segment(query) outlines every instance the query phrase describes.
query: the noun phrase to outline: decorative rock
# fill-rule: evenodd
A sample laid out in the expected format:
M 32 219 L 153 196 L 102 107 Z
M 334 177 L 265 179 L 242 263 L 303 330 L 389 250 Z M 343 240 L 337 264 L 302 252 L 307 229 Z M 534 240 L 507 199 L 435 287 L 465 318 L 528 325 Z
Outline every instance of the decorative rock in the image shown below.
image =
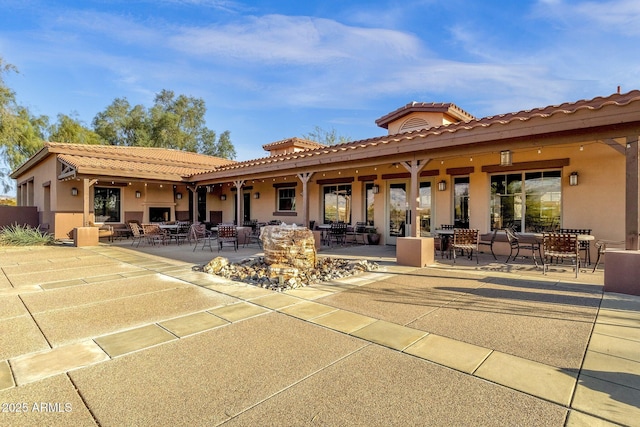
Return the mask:
M 302 269 L 310 269 L 315 267 L 317 259 L 315 244 L 315 240 L 312 232 L 308 228 L 294 226 L 270 226 L 262 227 L 260 236 L 263 246 L 265 263 L 270 264 L 282 264 Z
M 378 269 L 378 264 L 369 262 L 365 260 L 357 261 L 350 261 L 342 259 L 328 258 L 319 259 L 317 267 L 309 269 L 297 269 L 287 265 L 268 265 L 262 257 L 250 259 L 245 259 L 238 263 L 230 264 L 226 258 L 218 257 L 203 267 L 203 271 L 236 281 L 240 281 L 276 291 L 291 289 L 325 282 L 340 278 Z M 213 273 L 214 267 L 219 272 Z
M 223 269 L 229 265 L 229 260 L 224 257 L 217 257 L 212 260 L 206 265 L 204 266 L 203 271 L 212 274 L 216 274 L 220 273 Z

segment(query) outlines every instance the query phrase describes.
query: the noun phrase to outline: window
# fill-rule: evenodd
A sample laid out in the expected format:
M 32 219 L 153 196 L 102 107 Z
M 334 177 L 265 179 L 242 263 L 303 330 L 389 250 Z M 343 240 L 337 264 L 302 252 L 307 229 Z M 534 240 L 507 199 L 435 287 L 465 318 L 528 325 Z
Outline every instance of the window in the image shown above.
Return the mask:
M 561 171 L 543 171 L 539 172 L 514 173 L 503 175 L 491 175 L 491 229 L 513 226 L 517 231 L 538 232 L 556 229 L 559 225 L 561 210 Z
M 324 223 L 335 222 L 340 222 L 351 223 L 351 184 L 345 185 L 328 185 L 323 187 L 324 203 Z
M 94 213 L 96 222 L 120 222 L 121 204 L 121 192 L 120 188 L 111 188 L 95 187 L 94 192 Z
M 277 199 L 278 207 L 278 211 L 296 211 L 296 193 L 295 188 L 278 188 L 278 201 Z
M 431 182 L 420 182 L 419 191 L 419 200 L 420 228 L 420 235 L 423 237 L 430 235 L 431 227 L 431 205 L 432 201 L 431 186 Z
M 373 190 L 374 185 L 373 181 L 365 184 L 365 193 L 366 191 L 365 200 L 365 220 L 367 225 L 374 226 L 374 202 L 375 194 Z
M 469 177 L 456 177 L 454 180 L 454 226 L 457 228 L 469 228 Z

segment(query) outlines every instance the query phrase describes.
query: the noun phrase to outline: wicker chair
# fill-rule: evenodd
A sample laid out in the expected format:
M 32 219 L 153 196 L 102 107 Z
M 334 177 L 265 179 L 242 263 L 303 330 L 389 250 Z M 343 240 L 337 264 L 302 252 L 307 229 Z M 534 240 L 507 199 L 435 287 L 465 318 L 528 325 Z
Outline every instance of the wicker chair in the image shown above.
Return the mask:
M 549 263 L 546 259 L 552 260 L 553 258 L 560 259 L 574 259 L 575 276 L 577 279 L 580 265 L 579 246 L 576 234 L 560 233 L 545 233 L 543 236 L 543 247 L 544 251 L 543 266 L 543 274 L 546 274 Z
M 479 264 L 478 255 L 479 229 L 472 229 L 454 228 L 453 238 L 450 247 L 452 253 L 454 264 L 456 261 L 456 251 L 460 249 L 464 255 L 464 251 L 468 251 L 468 259 L 472 259 L 475 250 L 477 264 Z
M 161 244 L 165 244 L 167 240 L 167 234 L 156 224 L 143 224 L 142 227 L 144 232 L 144 236 L 148 243 L 154 245 L 157 243 Z

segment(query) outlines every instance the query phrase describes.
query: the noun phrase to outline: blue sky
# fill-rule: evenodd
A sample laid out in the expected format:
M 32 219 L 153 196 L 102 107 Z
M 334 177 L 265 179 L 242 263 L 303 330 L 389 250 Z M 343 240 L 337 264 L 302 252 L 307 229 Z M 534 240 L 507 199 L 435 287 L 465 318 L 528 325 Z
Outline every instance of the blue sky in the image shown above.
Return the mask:
M 0 0 L 0 57 L 19 68 L 20 74 L 6 76 L 6 81 L 16 92 L 19 103 L 54 120 L 58 113 L 75 114 L 87 125 L 117 97 L 126 97 L 131 104 L 152 105 L 155 94 L 164 89 L 204 99 L 208 109 L 207 126 L 219 133 L 229 130 L 240 161 L 264 156 L 263 144 L 312 132 L 316 126 L 356 140 L 382 135 L 387 131 L 376 126 L 374 120 L 412 101 L 452 102 L 472 114 L 481 117 L 612 94 L 621 86 L 623 92 L 640 88 L 640 3 L 636 0 L 587 1 L 540 0 L 530 1 L 480 0 L 334 1 L 118 0 L 104 1 Z

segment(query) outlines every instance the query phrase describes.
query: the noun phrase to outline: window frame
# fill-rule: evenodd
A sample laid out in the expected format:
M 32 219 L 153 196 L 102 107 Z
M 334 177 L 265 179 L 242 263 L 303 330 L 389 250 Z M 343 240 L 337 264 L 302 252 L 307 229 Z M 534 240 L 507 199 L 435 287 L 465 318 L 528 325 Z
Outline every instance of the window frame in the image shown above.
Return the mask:
M 118 187 L 102 186 L 94 186 L 93 191 L 93 205 L 94 221 L 96 224 L 115 223 L 122 223 L 123 211 L 122 195 L 123 193 L 122 188 Z M 117 193 L 117 197 L 116 201 L 117 205 L 117 213 L 118 217 L 117 220 L 111 220 L 109 215 L 109 219 L 105 221 L 98 221 L 98 217 L 103 215 L 99 215 L 96 205 L 97 196 L 98 190 L 105 190 L 109 193 L 110 192 Z M 107 197 L 110 197 L 109 194 L 107 194 Z M 105 211 L 100 213 L 106 213 Z
M 344 222 L 350 224 L 353 210 L 352 201 L 353 187 L 351 183 L 341 183 L 339 184 L 326 184 L 321 186 L 322 202 L 322 213 L 323 223 L 338 222 Z M 336 199 L 335 207 L 336 207 L 335 213 L 336 211 L 335 219 L 331 219 L 327 214 L 327 196 L 332 194 L 335 195 Z M 339 191 L 345 191 L 344 201 L 345 217 L 346 218 L 340 219 L 340 196 Z M 326 191 L 332 189 L 334 190 L 330 192 Z M 347 209 L 348 211 L 348 219 L 346 213 Z
M 276 212 L 296 212 L 296 186 L 288 186 L 286 187 L 280 187 L 276 188 L 277 192 L 276 203 Z M 290 200 L 290 208 L 283 207 L 283 202 L 286 200 Z M 282 193 L 286 191 L 291 193 L 285 196 Z
M 563 191 L 562 180 L 562 169 L 552 168 L 546 169 L 512 171 L 489 174 L 490 218 L 490 227 L 493 231 L 497 222 L 500 229 L 511 224 L 505 224 L 502 212 L 495 213 L 495 209 L 504 206 L 500 203 L 496 205 L 495 200 L 496 195 L 502 197 L 512 195 L 519 197 L 520 209 L 520 219 L 516 218 L 513 225 L 518 232 L 539 232 L 560 227 L 562 219 L 562 195 Z M 532 207 L 532 198 L 536 196 L 533 183 L 534 179 L 542 179 L 541 186 L 545 192 L 540 194 L 540 198 L 547 198 L 548 194 L 552 199 L 547 201 L 547 206 L 538 206 L 540 212 L 546 211 L 554 213 L 549 217 L 538 216 L 535 220 L 531 215 Z M 519 192 L 496 194 L 494 187 L 494 177 L 507 177 L 511 175 L 520 175 L 520 187 Z M 531 176 L 539 174 L 538 178 Z M 551 184 L 545 183 L 547 179 Z M 498 217 L 498 221 L 493 220 Z

